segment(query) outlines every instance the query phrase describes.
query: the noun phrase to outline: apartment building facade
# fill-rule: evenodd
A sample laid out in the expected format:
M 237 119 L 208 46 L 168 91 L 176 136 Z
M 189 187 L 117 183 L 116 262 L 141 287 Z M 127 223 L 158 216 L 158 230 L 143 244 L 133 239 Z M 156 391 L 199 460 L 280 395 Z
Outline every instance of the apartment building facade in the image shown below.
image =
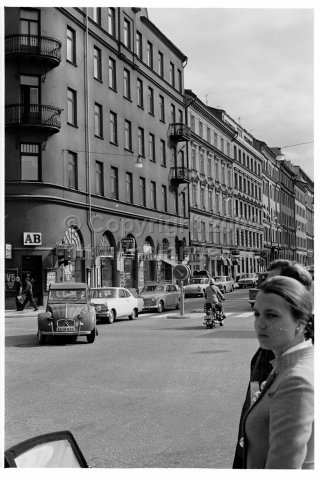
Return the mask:
M 234 220 L 234 207 L 232 143 L 236 132 L 213 113 L 211 108 L 206 105 L 190 90 L 186 90 L 186 102 L 187 120 L 191 130 L 191 139 L 189 143 L 188 155 L 191 180 L 189 187 L 190 221 L 190 243 L 188 255 L 191 271 L 198 270 L 208 270 L 212 276 L 223 275 L 236 276 L 238 272 L 238 260 L 232 257 L 232 252 L 236 247 Z
M 188 180 L 184 164 L 185 160 L 179 149 L 188 142 L 188 132 L 184 124 L 184 68 L 187 58 L 149 19 L 145 8 L 22 8 L 10 7 L 5 9 L 6 107 L 5 127 L 6 199 L 6 286 L 8 302 L 12 301 L 12 279 L 14 275 L 29 276 L 34 282 L 35 295 L 41 305 L 45 299 L 50 282 L 66 280 L 84 281 L 93 286 L 118 285 L 140 288 L 147 282 L 172 279 L 172 266 L 178 262 L 179 247 L 188 244 L 188 197 L 183 189 Z
M 255 145 L 258 151 L 260 151 L 262 158 L 262 192 L 263 214 L 262 213 L 264 232 L 263 239 L 262 262 L 265 268 L 268 268 L 271 262 L 278 258 L 280 253 L 282 230 L 280 219 L 280 193 L 279 170 L 279 165 L 276 159 L 275 153 L 270 149 L 266 143 L 255 139 Z

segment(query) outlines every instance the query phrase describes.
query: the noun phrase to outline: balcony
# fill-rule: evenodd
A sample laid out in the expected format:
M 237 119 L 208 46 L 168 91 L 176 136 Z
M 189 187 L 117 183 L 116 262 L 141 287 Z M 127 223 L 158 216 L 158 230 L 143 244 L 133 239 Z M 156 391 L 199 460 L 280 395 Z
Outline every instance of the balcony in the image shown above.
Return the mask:
M 188 141 L 190 140 L 191 132 L 191 128 L 186 125 L 182 123 L 173 123 L 175 124 L 170 124 L 170 136 L 172 140 L 176 142 L 184 141 Z
M 48 37 L 32 35 L 20 35 L 11 35 L 6 37 L 5 42 L 5 54 L 7 58 L 22 58 L 36 60 L 45 64 L 49 68 L 53 68 L 59 65 L 61 60 L 61 42 L 55 39 Z
M 191 179 L 191 170 L 185 167 L 171 167 L 170 172 L 170 180 L 176 185 L 182 184 L 185 183 L 190 183 Z
M 61 125 L 60 116 L 62 109 L 55 107 L 45 105 L 33 104 L 27 105 L 20 104 L 16 105 L 9 105 L 5 107 L 5 127 L 33 127 L 46 130 L 51 135 L 60 131 Z

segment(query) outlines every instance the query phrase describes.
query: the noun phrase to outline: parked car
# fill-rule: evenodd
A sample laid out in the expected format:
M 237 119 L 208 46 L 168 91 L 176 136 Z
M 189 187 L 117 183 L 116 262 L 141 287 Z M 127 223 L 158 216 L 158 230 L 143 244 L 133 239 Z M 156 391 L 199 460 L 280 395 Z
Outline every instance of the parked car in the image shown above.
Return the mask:
M 218 286 L 222 293 L 226 293 L 233 292 L 235 287 L 234 286 L 235 283 L 233 278 L 232 278 L 228 276 L 218 276 L 216 277 L 215 278 L 215 284 Z
M 204 293 L 209 283 L 209 278 L 205 277 L 206 278 L 193 278 L 191 279 L 189 284 L 184 286 L 184 293 L 185 297 L 190 296 L 204 296 Z
M 138 300 L 128 289 L 121 287 L 101 287 L 91 289 L 92 297 L 91 301 L 96 311 L 97 319 L 102 319 L 108 323 L 113 323 L 118 317 L 127 317 L 131 319 L 137 318 L 139 309 L 138 304 Z
M 180 293 L 179 289 L 176 285 L 167 283 L 165 284 L 150 284 L 145 286 L 140 293 L 144 301 L 144 310 L 152 310 L 156 309 L 159 314 L 165 309 L 175 308 L 178 309 L 180 308 Z
M 257 286 L 249 289 L 249 303 L 252 309 L 254 305 L 256 296 L 262 284 L 266 279 L 268 275 L 268 272 L 259 272 L 258 275 Z
M 84 283 L 67 282 L 69 283 L 57 283 L 49 285 L 48 299 L 45 313 L 38 314 L 38 340 L 40 345 L 45 344 L 48 337 L 68 337 L 75 341 L 80 336 L 86 336 L 88 343 L 93 343 L 96 335 L 96 314 L 95 309 L 91 303 L 90 288 Z
M 258 279 L 258 277 L 257 273 L 244 273 L 246 274 L 242 274 L 238 280 L 238 282 L 239 288 L 256 287 Z
M 144 305 L 144 300 L 139 293 L 137 289 L 133 288 L 129 288 L 128 290 L 130 291 L 135 298 L 137 298 L 138 302 L 138 311 L 139 313 L 142 312 Z

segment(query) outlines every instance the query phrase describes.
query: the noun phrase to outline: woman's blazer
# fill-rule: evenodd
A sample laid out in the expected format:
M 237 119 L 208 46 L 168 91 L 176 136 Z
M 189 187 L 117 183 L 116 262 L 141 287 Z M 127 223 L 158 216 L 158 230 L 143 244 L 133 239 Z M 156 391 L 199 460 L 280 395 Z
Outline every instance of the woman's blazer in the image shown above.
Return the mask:
M 276 370 L 277 374 L 271 384 L 267 383 L 256 401 L 249 409 L 244 418 L 244 468 L 251 469 L 314 469 L 314 374 L 313 345 L 281 356 Z

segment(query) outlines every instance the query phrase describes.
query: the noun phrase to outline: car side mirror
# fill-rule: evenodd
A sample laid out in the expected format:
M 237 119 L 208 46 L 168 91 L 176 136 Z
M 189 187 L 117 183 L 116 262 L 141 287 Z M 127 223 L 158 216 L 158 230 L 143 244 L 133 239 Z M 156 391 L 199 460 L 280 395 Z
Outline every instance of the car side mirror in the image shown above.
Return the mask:
M 74 437 L 69 431 L 60 431 L 45 434 L 28 439 L 8 449 L 4 452 L 5 468 L 88 468 L 88 465 Z

